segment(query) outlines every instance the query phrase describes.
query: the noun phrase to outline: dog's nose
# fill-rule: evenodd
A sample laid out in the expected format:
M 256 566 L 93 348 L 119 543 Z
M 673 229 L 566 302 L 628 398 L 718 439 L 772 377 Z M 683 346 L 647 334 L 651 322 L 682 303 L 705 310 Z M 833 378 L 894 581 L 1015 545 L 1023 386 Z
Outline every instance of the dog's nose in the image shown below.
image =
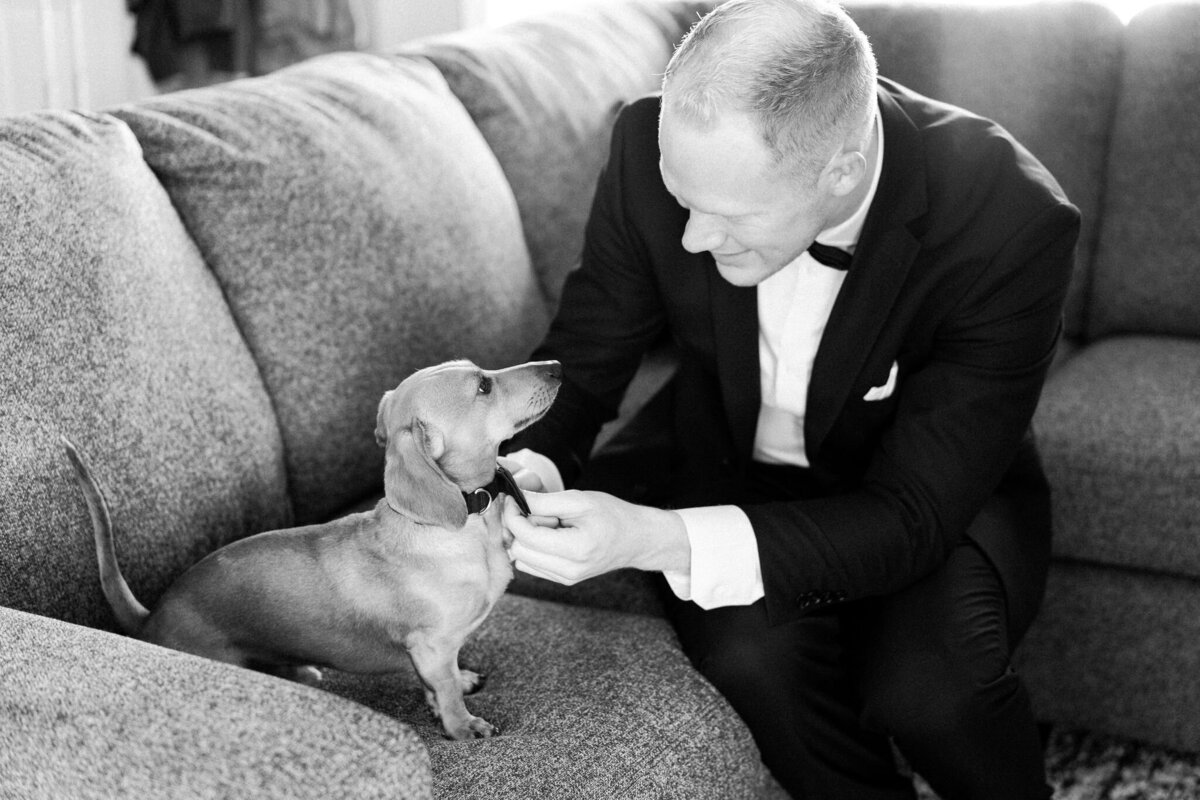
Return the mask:
M 545 374 L 550 378 L 556 381 L 561 381 L 563 374 L 562 366 L 560 362 L 556 361 L 544 361 Z

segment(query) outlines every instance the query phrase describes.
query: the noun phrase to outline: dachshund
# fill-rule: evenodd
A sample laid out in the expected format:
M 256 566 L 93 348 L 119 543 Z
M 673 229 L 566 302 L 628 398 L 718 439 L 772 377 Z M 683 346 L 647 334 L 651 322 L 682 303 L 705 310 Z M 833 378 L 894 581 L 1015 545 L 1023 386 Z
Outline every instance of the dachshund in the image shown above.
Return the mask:
M 468 711 L 462 696 L 480 688 L 482 676 L 458 666 L 458 651 L 504 592 L 514 573 L 506 549 L 511 540 L 500 519 L 501 492 L 523 501 L 511 477 L 498 462 L 499 444 L 542 417 L 555 399 L 563 375 L 558 361 L 534 362 L 494 371 L 461 360 L 421 369 L 382 396 L 374 435 L 385 451 L 384 496 L 373 509 L 325 523 L 262 533 L 227 544 L 195 564 L 167 589 L 152 613 L 134 597 L 118 566 L 108 505 L 88 466 L 67 438 L 62 440 L 92 518 L 102 589 L 123 631 L 151 643 L 312 684 L 321 680 L 321 666 L 356 673 L 394 672 L 410 660 L 425 688 L 425 699 L 450 739 L 493 737 L 498 729 Z

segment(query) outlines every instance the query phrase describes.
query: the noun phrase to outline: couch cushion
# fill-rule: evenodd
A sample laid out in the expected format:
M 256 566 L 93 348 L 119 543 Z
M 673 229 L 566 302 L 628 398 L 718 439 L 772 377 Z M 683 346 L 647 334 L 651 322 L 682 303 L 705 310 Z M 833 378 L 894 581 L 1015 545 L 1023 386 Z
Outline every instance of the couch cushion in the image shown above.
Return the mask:
M 1200 336 L 1200 313 L 1196 313 L 1200 290 L 1200 169 L 1200 131 L 1196 110 L 1200 103 L 1200 4 L 1154 6 L 1136 17 L 1129 24 L 1122 94 L 1114 126 L 1089 330 L 1093 338 L 1110 333 L 1133 332 Z
M 664 797 L 723 800 L 759 797 L 777 786 L 764 768 L 748 730 L 718 692 L 688 664 L 668 623 L 663 618 L 575 607 L 506 594 L 462 651 L 461 664 L 487 674 L 485 687 L 465 700 L 470 710 L 499 727 L 500 736 L 468 743 L 446 741 L 425 708 L 421 686 L 411 672 L 379 677 L 330 674 L 327 688 L 410 722 L 430 750 L 436 797 L 508 798 L 657 800 Z
M 513 196 L 493 155 L 439 73 L 427 63 L 359 54 L 325 56 L 262 78 L 156 98 L 115 110 L 136 132 L 154 168 L 221 283 L 275 403 L 286 447 L 289 479 L 298 523 L 320 519 L 381 484 L 382 455 L 373 438 L 376 407 L 383 392 L 420 367 L 461 356 L 495 368 L 523 359 L 546 328 L 549 314 L 529 265 Z
M 548 299 L 556 300 L 566 275 L 577 263 L 596 180 L 607 154 L 611 125 L 620 103 L 657 89 L 674 44 L 710 4 L 695 2 L 661 4 L 616 2 L 547 15 L 495 29 L 477 29 L 413 44 L 408 51 L 425 55 L 439 67 L 497 155 L 516 195 L 531 256 Z
M 0 119 L 0 365 L 0 604 L 96 626 L 113 622 L 100 594 L 89 516 L 57 437 L 65 432 L 83 450 L 108 492 L 118 536 L 117 548 L 134 591 L 150 603 L 179 572 L 210 550 L 233 538 L 287 524 L 290 518 L 279 433 L 263 383 L 216 284 L 125 124 L 109 116 L 49 112 Z
M 1196 580 L 1059 560 L 1052 563 L 1042 610 L 1016 653 L 1016 665 L 1028 686 L 1037 718 L 1165 745 L 1188 753 L 1200 752 L 1200 682 L 1194 679 L 1200 672 L 1200 589 Z M 1161 797 L 1196 797 L 1196 772 L 1179 796 L 1167 790 Z M 1153 788 L 1136 796 L 1155 797 Z M 1068 791 L 1063 797 L 1081 796 Z
M 630 568 L 615 570 L 569 586 L 517 571 L 508 589 L 511 593 L 565 604 L 660 616 L 666 612 L 657 587 L 662 578 L 640 570 Z
M 1200 341 L 1152 337 L 1122 337 L 1097 342 L 1082 349 L 1049 378 L 1034 423 L 1053 494 L 1056 554 L 1086 561 L 1200 577 L 1200 404 L 1197 400 L 1200 383 Z
M 883 74 L 915 90 L 996 120 L 1026 146 L 1056 177 L 1083 217 L 1075 276 L 1067 301 L 1067 333 L 1075 337 L 1083 332 L 1085 306 L 1105 168 L 1110 123 L 1116 103 L 1121 57 L 1122 24 L 1108 8 L 1090 3 L 955 6 L 930 3 L 850 3 L 847 8 L 872 41 Z
M 428 755 L 411 729 L 370 710 L 318 690 L 94 630 L 0 608 L 0 786 L 0 798 L 269 798 L 292 799 L 431 798 Z

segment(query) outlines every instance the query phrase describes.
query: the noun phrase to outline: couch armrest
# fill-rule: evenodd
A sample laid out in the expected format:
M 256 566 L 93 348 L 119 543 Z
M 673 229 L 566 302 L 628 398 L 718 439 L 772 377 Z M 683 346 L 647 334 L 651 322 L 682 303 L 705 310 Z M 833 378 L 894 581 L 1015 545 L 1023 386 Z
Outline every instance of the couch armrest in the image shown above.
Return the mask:
M 0 607 L 0 796 L 33 798 L 146 797 L 364 798 L 383 797 L 424 798 L 432 797 L 429 755 L 413 731 L 397 721 L 329 693 L 84 627 Z

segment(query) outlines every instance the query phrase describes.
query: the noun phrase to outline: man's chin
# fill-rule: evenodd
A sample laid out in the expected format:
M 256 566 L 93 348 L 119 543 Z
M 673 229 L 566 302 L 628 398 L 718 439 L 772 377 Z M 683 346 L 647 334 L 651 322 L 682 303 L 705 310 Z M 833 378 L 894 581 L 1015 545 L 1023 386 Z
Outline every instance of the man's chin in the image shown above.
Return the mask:
M 762 265 L 739 265 L 723 264 L 719 261 L 715 261 L 717 269 L 722 278 L 732 285 L 740 287 L 747 287 L 756 286 L 772 274 L 776 270 L 771 270 Z

